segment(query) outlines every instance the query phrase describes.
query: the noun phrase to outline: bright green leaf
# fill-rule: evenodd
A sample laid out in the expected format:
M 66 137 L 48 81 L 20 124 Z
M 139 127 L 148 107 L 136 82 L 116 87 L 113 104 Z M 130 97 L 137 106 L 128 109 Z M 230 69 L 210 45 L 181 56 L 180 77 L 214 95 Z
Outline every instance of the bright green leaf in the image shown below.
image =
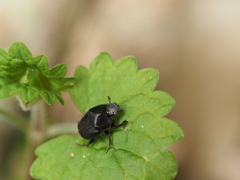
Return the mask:
M 159 75 L 158 71 L 154 69 L 144 69 L 137 71 L 137 63 L 134 57 L 126 57 L 119 60 L 115 63 L 108 53 L 101 53 L 91 64 L 89 70 L 82 66 L 77 67 L 75 73 L 77 81 L 70 92 L 73 101 L 80 111 L 86 113 L 88 109 L 97 105 L 108 103 L 107 95 L 111 97 L 111 101 L 117 103 L 123 111 L 114 116 L 117 125 L 125 119 L 130 123 L 123 128 L 115 130 L 111 130 L 113 138 L 113 147 L 106 153 L 108 142 L 108 138 L 104 133 L 94 141 L 94 143 L 88 147 L 79 146 L 78 144 L 85 144 L 89 141 L 80 137 L 68 136 L 63 136 L 49 141 L 37 148 L 36 153 L 38 157 L 32 166 L 30 173 L 34 178 L 47 180 L 56 179 L 74 180 L 97 179 L 111 180 L 112 179 L 148 179 L 169 180 L 174 178 L 177 173 L 177 164 L 173 155 L 166 147 L 179 141 L 183 136 L 183 132 L 176 122 L 163 117 L 171 111 L 175 104 L 175 100 L 168 94 L 162 91 L 153 91 L 158 81 Z
M 42 71 L 47 71 L 49 68 L 48 60 L 46 56 L 44 55 L 40 55 L 33 58 L 34 65 L 35 63 L 38 68 L 44 70 Z
M 11 59 L 8 54 L 7 52 L 2 49 L 0 49 L 0 65 L 2 66 L 6 66 L 10 65 L 9 59 L 10 60 Z
M 0 99 L 7 98 L 13 96 L 18 90 L 19 87 L 20 89 L 20 85 L 18 85 L 12 82 L 8 79 L 7 79 L 0 77 Z
M 47 72 L 45 74 L 51 77 L 51 76 L 54 77 L 59 77 L 57 78 L 64 77 L 66 75 L 67 69 L 66 65 L 64 64 L 60 64 L 52 68 Z
M 61 64 L 49 69 L 49 66 L 47 57 L 43 55 L 33 57 L 29 49 L 23 43 L 19 42 L 15 42 L 10 46 L 8 53 L 4 50 L 0 48 L 0 84 L 2 84 L 0 87 L 0 98 L 6 98 L 15 95 L 19 96 L 19 98 L 25 107 L 31 103 L 42 98 L 50 105 L 54 104 L 58 99 L 61 104 L 64 104 L 63 98 L 61 96 L 61 92 L 69 89 L 72 85 L 76 78 L 69 78 L 63 77 L 66 75 L 67 69 L 66 64 Z
M 32 58 L 32 55 L 30 51 L 26 46 L 26 45 L 20 42 L 17 42 L 13 43 L 9 49 L 9 51 L 8 51 L 11 58 L 13 59 L 28 60 Z

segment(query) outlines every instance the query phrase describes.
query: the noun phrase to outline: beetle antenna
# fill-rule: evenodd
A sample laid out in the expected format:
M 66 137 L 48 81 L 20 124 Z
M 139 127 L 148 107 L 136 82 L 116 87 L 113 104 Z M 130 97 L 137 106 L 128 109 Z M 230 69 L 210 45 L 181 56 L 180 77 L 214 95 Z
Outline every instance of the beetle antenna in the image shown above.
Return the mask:
M 109 102 L 110 104 L 111 102 L 111 98 L 108 96 L 107 95 Z

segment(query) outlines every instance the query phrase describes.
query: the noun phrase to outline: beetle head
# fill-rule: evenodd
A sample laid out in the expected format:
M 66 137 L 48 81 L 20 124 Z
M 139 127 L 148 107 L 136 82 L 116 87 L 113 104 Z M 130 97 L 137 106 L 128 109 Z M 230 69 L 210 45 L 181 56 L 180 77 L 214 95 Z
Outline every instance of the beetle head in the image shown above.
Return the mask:
M 107 116 L 111 117 L 111 116 L 115 115 L 118 111 L 118 105 L 115 103 L 110 103 L 106 105 L 106 112 Z

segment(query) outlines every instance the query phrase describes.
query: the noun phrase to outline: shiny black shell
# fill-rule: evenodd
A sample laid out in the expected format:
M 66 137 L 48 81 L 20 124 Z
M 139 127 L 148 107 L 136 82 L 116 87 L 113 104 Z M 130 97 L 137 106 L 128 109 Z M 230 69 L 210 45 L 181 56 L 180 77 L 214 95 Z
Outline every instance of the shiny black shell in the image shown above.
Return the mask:
M 85 139 L 92 139 L 98 136 L 105 130 L 112 126 L 113 120 L 114 119 L 106 114 L 107 110 L 106 108 L 108 104 L 102 104 L 104 105 L 99 105 L 90 109 L 89 110 L 78 123 L 78 130 L 80 135 Z

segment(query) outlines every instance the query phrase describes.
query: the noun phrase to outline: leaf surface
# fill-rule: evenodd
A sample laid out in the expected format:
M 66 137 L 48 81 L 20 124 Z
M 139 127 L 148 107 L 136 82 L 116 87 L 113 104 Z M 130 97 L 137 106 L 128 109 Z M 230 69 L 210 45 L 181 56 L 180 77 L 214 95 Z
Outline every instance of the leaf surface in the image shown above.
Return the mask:
M 37 148 L 36 153 L 38 157 L 31 168 L 31 174 L 34 178 L 47 180 L 54 179 L 105 179 L 148 179 L 169 180 L 174 178 L 177 173 L 177 163 L 173 155 L 166 147 L 179 141 L 183 136 L 182 129 L 174 121 L 163 117 L 171 111 L 175 104 L 175 100 L 168 94 L 162 91 L 153 91 L 158 81 L 159 75 L 157 70 L 148 68 L 137 71 L 137 63 L 134 57 L 126 57 L 119 60 L 115 63 L 108 53 L 101 53 L 91 64 L 89 70 L 82 66 L 77 67 L 75 73 L 77 80 L 74 87 L 70 92 L 72 99 L 79 110 L 85 113 L 92 107 L 101 104 L 108 104 L 107 96 L 110 96 L 112 102 L 116 102 L 123 111 L 114 116 L 115 124 L 119 124 L 126 119 L 130 124 L 118 129 L 111 130 L 113 138 L 113 147 L 106 153 L 108 142 L 108 137 L 104 134 L 100 135 L 93 144 L 88 147 L 79 146 L 79 144 L 85 144 L 89 141 L 76 136 L 63 136 L 49 141 Z

